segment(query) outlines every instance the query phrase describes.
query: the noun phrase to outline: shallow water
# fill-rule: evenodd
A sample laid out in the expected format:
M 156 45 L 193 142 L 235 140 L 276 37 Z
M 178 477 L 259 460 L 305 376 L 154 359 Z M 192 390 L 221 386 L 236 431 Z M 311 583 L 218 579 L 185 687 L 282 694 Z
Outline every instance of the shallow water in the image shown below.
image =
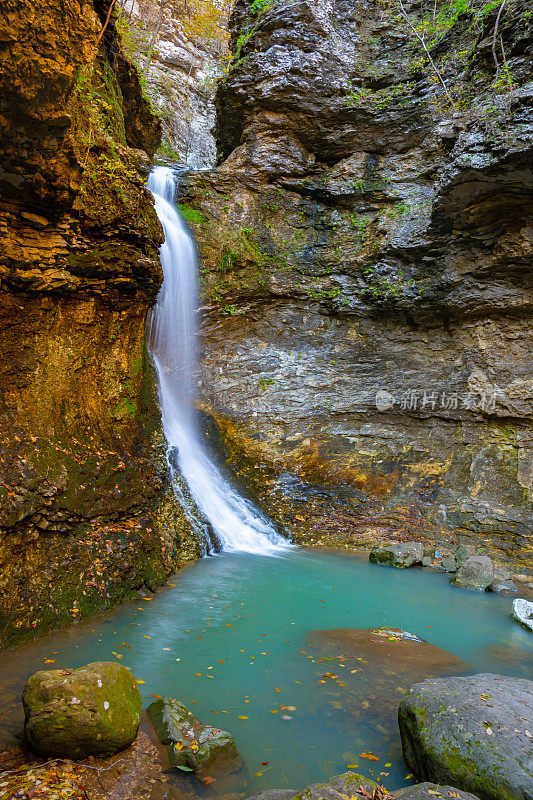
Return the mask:
M 413 677 L 402 673 L 402 664 L 380 668 L 354 653 L 331 649 L 310 636 L 310 632 L 324 629 L 390 626 L 402 628 L 467 661 L 472 672 L 493 672 L 531 677 L 533 670 L 532 636 L 509 618 L 512 600 L 495 594 L 467 592 L 450 586 L 448 576 L 415 569 L 402 571 L 375 566 L 354 556 L 298 550 L 273 558 L 235 553 L 203 559 L 184 569 L 175 579 L 175 586 L 161 590 L 154 598 L 127 604 L 95 625 L 81 624 L 0 657 L 1 712 L 5 732 L 20 729 L 20 693 L 25 677 L 51 660 L 47 668 L 76 667 L 95 660 L 120 660 L 142 682 L 139 686 L 146 707 L 154 694 L 179 698 L 204 722 L 232 731 L 247 767 L 229 781 L 211 784 L 209 793 L 231 790 L 250 793 L 275 787 L 300 786 L 344 772 L 349 764 L 358 764 L 357 771 L 374 776 L 386 771 L 385 785 L 394 788 L 408 784 L 395 718 L 398 702 Z M 366 750 L 381 760 L 372 762 L 358 755 Z

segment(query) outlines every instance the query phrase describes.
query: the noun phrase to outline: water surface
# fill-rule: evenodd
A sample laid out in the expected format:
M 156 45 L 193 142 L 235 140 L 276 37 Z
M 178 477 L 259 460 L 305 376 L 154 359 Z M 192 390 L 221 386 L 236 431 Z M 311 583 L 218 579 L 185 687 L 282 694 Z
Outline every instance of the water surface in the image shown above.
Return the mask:
M 81 624 L 54 636 L 49 636 L 0 658 L 4 730 L 20 730 L 19 694 L 26 676 L 53 659 L 47 668 L 76 667 L 95 660 L 117 660 L 131 669 L 138 680 L 145 707 L 153 694 L 176 697 L 185 703 L 202 721 L 232 731 L 247 767 L 231 780 L 231 789 L 248 794 L 273 787 L 300 786 L 336 775 L 355 763 L 359 772 L 375 776 L 386 771 L 385 785 L 393 788 L 406 785 L 407 770 L 402 760 L 396 717 L 397 704 L 408 684 L 400 666 L 380 671 L 352 653 L 352 658 L 340 658 L 338 649 L 327 653 L 309 632 L 323 629 L 392 626 L 403 628 L 467 661 L 472 672 L 488 671 L 531 677 L 533 662 L 530 635 L 509 618 L 512 600 L 495 594 L 467 592 L 450 586 L 448 576 L 415 569 L 402 571 L 376 566 L 353 556 L 297 550 L 272 558 L 244 553 L 224 554 L 198 561 L 180 572 L 171 585 L 150 599 L 127 604 L 95 625 Z M 228 784 L 214 783 L 208 792 L 227 791 Z M 359 755 L 367 751 L 381 760 L 372 762 Z

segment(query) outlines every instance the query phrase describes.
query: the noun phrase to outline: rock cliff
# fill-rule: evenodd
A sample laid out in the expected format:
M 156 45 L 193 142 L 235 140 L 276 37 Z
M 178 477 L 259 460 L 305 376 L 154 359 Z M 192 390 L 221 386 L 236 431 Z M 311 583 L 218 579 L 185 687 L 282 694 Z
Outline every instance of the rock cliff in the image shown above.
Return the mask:
M 531 6 L 525 3 L 437 3 L 430 10 L 412 2 L 327 0 L 237 0 L 232 19 L 233 63 L 218 89 L 216 133 L 221 164 L 214 170 L 190 175 L 180 201 L 200 244 L 205 297 L 203 403 L 216 420 L 225 455 L 258 499 L 299 541 L 357 545 L 380 539 L 425 538 L 443 544 L 469 537 L 506 559 L 526 564 L 531 555 L 530 494 L 532 487 L 530 317 L 532 142 Z
M 227 57 L 227 28 L 221 12 L 220 21 L 215 13 L 216 7 L 204 2 L 192 4 L 178 0 L 120 0 L 121 12 L 119 24 L 129 57 L 137 65 L 147 92 L 162 122 L 163 138 L 160 156 L 196 169 L 214 165 L 216 158 L 216 146 L 212 131 L 215 120 L 214 96 L 216 83 Z
M 140 587 L 158 585 L 173 568 L 198 552 L 169 489 L 153 382 L 144 343 L 144 320 L 161 284 L 158 250 L 163 235 L 145 184 L 147 160 L 160 143 L 160 126 L 142 93 L 137 72 L 124 56 L 108 0 L 7 0 L 0 13 L 1 104 L 0 109 L 0 227 L 3 247 L 0 262 L 0 323 L 3 348 L 0 370 L 0 641 L 7 644 L 24 636 L 107 608 Z

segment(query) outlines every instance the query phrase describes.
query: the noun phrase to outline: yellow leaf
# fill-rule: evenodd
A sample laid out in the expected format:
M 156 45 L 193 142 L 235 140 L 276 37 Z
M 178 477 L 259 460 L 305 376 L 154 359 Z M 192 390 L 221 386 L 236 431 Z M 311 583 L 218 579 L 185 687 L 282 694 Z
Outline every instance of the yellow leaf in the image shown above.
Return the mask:
M 249 718 L 248 716 L 242 715 L 237 716 L 239 717 L 237 718 L 242 719 L 244 720 Z
M 136 682 L 139 684 L 145 684 L 145 681 L 141 679 L 136 679 Z

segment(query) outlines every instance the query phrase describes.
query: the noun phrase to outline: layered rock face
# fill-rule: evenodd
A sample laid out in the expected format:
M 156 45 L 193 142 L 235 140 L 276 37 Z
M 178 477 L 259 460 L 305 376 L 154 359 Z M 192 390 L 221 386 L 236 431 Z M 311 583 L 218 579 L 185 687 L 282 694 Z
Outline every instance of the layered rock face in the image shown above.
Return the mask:
M 522 2 L 501 9 L 473 3 L 464 14 L 439 2 L 430 14 L 415 4 L 313 0 L 261 3 L 238 0 L 232 20 L 235 59 L 217 94 L 217 138 L 222 164 L 214 171 L 189 175 L 184 208 L 200 243 L 206 304 L 203 390 L 206 409 L 216 417 L 227 455 L 262 504 L 301 541 L 355 545 L 383 538 L 427 538 L 440 543 L 468 538 L 524 565 L 531 553 L 529 493 L 532 485 L 531 424 L 533 389 L 530 374 L 531 295 L 528 282 L 533 249 L 531 221 L 532 150 L 531 13 Z
M 145 165 L 160 141 L 160 126 L 142 95 L 136 71 L 124 57 L 112 17 L 105 28 L 110 3 L 44 0 L 4 3 L 0 18 L 1 103 L 0 320 L 3 349 L 0 370 L 0 642 L 11 642 L 33 632 L 107 608 L 139 586 L 159 584 L 174 567 L 197 551 L 169 490 L 153 381 L 144 343 L 144 319 L 157 294 L 162 279 L 158 255 L 162 234 L 145 181 Z
M 146 90 L 163 124 L 163 143 L 160 154 L 170 159 L 196 169 L 214 165 L 216 158 L 216 145 L 211 130 L 215 121 L 214 93 L 216 81 L 221 72 L 222 42 L 211 36 L 202 36 L 201 20 L 197 23 L 198 35 L 194 36 L 182 25 L 187 16 L 187 4 L 176 0 L 121 0 L 122 16 L 120 27 L 126 35 L 127 52 L 145 76 Z

